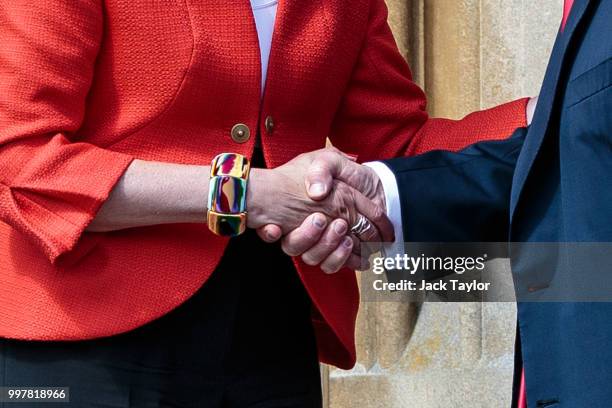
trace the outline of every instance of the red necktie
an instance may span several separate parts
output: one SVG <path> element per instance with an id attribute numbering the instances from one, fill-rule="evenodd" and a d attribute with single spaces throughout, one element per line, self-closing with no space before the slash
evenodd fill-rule
<path id="1" fill-rule="evenodd" d="M 523 368 L 519 390 L 518 408 L 527 408 L 526 392 L 525 375 Z M 564 4 L 563 17 L 561 25 L 561 32 L 565 28 L 574 0 L 564 0 Z"/>
<path id="2" fill-rule="evenodd" d="M 564 6 L 563 17 L 561 26 L 561 30 L 563 30 L 564 29 L 567 22 L 573 3 L 574 0 L 564 0 Z"/>

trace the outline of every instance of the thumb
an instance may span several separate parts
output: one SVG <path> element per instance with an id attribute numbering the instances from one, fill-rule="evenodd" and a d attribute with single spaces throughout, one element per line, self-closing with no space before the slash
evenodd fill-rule
<path id="1" fill-rule="evenodd" d="M 325 199 L 332 190 L 333 181 L 341 172 L 343 167 L 349 160 L 344 156 L 333 150 L 326 150 L 315 157 L 310 166 L 305 177 L 305 182 L 307 191 L 310 198 L 317 201 Z"/>
<path id="2" fill-rule="evenodd" d="M 260 238 L 266 242 L 271 243 L 278 241 L 282 236 L 282 232 L 281 228 L 277 225 L 269 224 L 264 226 L 257 229 L 257 233 Z"/>

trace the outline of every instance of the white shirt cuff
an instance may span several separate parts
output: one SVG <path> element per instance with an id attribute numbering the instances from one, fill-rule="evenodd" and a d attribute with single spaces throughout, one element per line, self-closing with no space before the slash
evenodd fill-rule
<path id="1" fill-rule="evenodd" d="M 363 164 L 374 170 L 381 182 L 384 190 L 386 205 L 387 215 L 393 225 L 395 232 L 395 242 L 383 245 L 384 257 L 394 257 L 405 253 L 400 199 L 397 182 L 394 174 L 383 162 L 369 162 Z"/>

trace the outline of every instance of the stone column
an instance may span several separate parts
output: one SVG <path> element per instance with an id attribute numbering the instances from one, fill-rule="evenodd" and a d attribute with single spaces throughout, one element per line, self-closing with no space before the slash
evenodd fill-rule
<path id="1" fill-rule="evenodd" d="M 417 407 L 422 408 L 445 407 L 509 407 L 516 319 L 514 303 L 425 303 L 420 305 L 408 303 L 362 303 L 357 328 L 358 363 L 353 370 L 345 371 L 327 367 L 323 369 L 326 406 L 332 408 Z M 493 106 L 515 98 L 537 94 L 562 13 L 562 0 L 542 0 L 535 2 L 520 0 L 387 0 L 390 9 L 389 21 L 401 51 L 411 66 L 415 80 L 424 88 L 429 97 L 429 112 L 434 116 L 459 118 L 472 111 Z M 500 279 L 511 280 L 508 262 L 496 261 Z"/>

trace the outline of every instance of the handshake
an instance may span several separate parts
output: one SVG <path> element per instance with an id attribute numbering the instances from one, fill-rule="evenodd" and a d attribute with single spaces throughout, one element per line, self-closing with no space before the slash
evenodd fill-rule
<path id="1" fill-rule="evenodd" d="M 386 205 L 383 187 L 377 175 L 371 168 L 357 164 L 352 158 L 334 148 L 326 148 L 298 156 L 284 165 L 274 169 L 252 169 L 247 197 L 247 206 L 249 210 L 248 227 L 256 229 L 259 236 L 266 242 L 275 242 L 281 239 L 283 251 L 291 256 L 300 256 L 307 265 L 319 265 L 324 272 L 333 273 L 344 267 L 359 269 L 365 266 L 360 262 L 370 254 L 362 254 L 362 242 L 377 243 L 394 241 L 393 227 L 386 215 Z M 377 249 L 369 245 L 369 250 Z"/>

